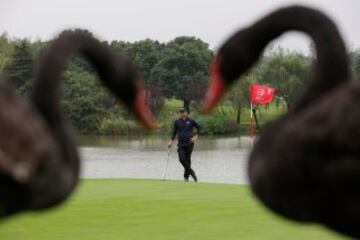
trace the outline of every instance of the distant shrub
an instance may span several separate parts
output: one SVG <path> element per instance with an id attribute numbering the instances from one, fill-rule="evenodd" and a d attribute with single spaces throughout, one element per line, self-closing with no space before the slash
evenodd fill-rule
<path id="1" fill-rule="evenodd" d="M 100 134 L 109 135 L 120 135 L 133 134 L 137 134 L 144 130 L 133 120 L 126 120 L 122 117 L 116 117 L 112 116 L 110 117 L 104 118 L 100 125 L 99 130 Z"/>
<path id="2" fill-rule="evenodd" d="M 196 121 L 199 123 L 202 128 L 202 133 L 206 135 L 227 134 L 231 133 L 235 133 L 239 131 L 239 127 L 236 122 L 232 120 L 228 120 L 218 116 L 204 116 L 200 115 L 196 117 Z"/>

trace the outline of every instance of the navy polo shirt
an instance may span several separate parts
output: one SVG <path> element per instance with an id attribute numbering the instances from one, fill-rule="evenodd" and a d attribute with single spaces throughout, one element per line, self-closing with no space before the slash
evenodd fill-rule
<path id="1" fill-rule="evenodd" d="M 180 118 L 176 120 L 175 119 L 171 136 L 171 139 L 174 140 L 177 134 L 178 144 L 178 146 L 185 145 L 191 142 L 191 138 L 193 137 L 193 129 L 196 128 L 197 132 L 197 134 L 200 134 L 200 127 L 198 123 L 192 119 L 188 118 L 184 119 Z"/>

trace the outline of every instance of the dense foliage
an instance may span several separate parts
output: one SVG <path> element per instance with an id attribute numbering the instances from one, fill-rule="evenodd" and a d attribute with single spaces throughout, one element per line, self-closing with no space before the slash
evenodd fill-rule
<path id="1" fill-rule="evenodd" d="M 147 88 L 147 101 L 162 126 L 158 132 L 167 133 L 171 125 L 170 120 L 175 117 L 176 109 L 181 106 L 187 107 L 203 126 L 205 134 L 217 134 L 230 133 L 240 129 L 239 124 L 248 124 L 249 120 L 246 116 L 248 111 L 248 89 L 250 83 L 256 82 L 276 87 L 277 98 L 269 112 L 269 106 L 262 108 L 270 114 L 264 114 L 263 110 L 259 109 L 260 121 L 269 120 L 267 116 L 276 116 L 289 106 L 311 74 L 311 67 L 314 57 L 295 52 L 282 49 L 269 49 L 265 52 L 264 56 L 252 70 L 245 74 L 223 101 L 222 107 L 217 110 L 213 116 L 202 116 L 201 101 L 208 82 L 208 67 L 214 56 L 214 52 L 207 43 L 198 38 L 182 36 L 165 43 L 147 39 L 135 42 L 113 41 L 107 44 L 113 49 L 129 56 L 136 64 L 142 73 L 142 77 Z M 67 117 L 72 123 L 77 132 L 84 133 L 117 134 L 132 134 L 142 131 L 131 117 L 101 85 L 89 63 L 77 56 L 70 59 L 64 72 L 64 85 L 62 106 Z M 3 33 L 0 37 L 0 73 L 8 78 L 20 95 L 27 97 L 31 94 L 31 90 L 36 61 L 47 42 L 41 40 L 31 41 L 27 39 L 13 39 Z M 349 55 L 352 65 L 352 71 L 354 75 L 360 76 L 360 50 L 353 50 Z"/>

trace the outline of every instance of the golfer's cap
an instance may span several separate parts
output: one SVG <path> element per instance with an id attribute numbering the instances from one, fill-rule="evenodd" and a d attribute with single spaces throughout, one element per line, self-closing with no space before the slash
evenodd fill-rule
<path id="1" fill-rule="evenodd" d="M 182 108 L 179 108 L 178 112 L 181 113 L 187 112 L 187 111 L 184 107 L 180 107 Z"/>

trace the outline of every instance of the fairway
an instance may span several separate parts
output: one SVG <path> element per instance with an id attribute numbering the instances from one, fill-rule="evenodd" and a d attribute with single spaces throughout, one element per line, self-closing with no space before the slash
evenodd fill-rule
<path id="1" fill-rule="evenodd" d="M 346 239 L 317 226 L 305 226 L 286 221 L 268 212 L 252 197 L 248 187 L 240 185 L 210 184 L 197 184 L 172 181 L 142 180 L 127 180 L 114 179 L 110 180 L 83 180 L 74 196 L 65 204 L 49 212 L 25 214 L 0 223 L 0 240 L 113 240 L 117 239 L 128 240 L 153 240 L 204 240 L 259 239 L 263 240 L 300 239 L 312 240 L 323 239 Z"/>

